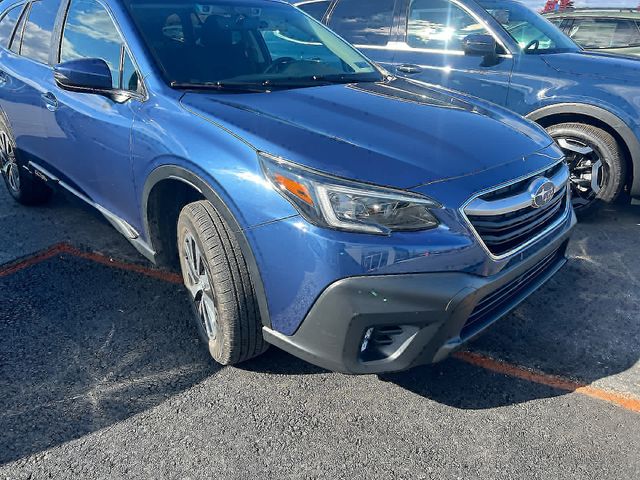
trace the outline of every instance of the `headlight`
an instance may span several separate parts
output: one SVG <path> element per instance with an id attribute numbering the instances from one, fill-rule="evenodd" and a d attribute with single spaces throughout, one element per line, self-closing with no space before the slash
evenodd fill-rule
<path id="1" fill-rule="evenodd" d="M 379 234 L 389 234 L 393 231 L 413 231 L 431 229 L 437 227 L 439 223 L 430 209 L 442 208 L 437 202 L 421 195 L 358 183 L 322 174 L 271 155 L 261 152 L 259 156 L 265 175 L 278 191 L 294 205 L 307 220 L 316 225 L 349 231 Z"/>

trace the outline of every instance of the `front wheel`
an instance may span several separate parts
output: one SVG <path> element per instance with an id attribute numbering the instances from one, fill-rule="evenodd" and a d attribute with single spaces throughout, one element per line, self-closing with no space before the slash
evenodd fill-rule
<path id="1" fill-rule="evenodd" d="M 235 364 L 247 360 L 264 352 L 268 345 L 263 338 L 261 321 L 256 298 L 252 287 L 246 262 L 237 242 L 228 225 L 209 201 L 197 201 L 184 207 L 179 216 L 177 230 L 178 248 L 183 279 L 190 297 L 198 330 L 202 339 L 208 346 L 209 351 L 214 360 L 223 365 Z"/>
<path id="2" fill-rule="evenodd" d="M 613 136 L 604 130 L 590 125 L 577 123 L 564 123 L 551 126 L 547 128 L 548 133 L 552 136 L 564 153 L 571 173 L 570 177 L 572 192 L 572 201 L 576 213 L 583 216 L 592 212 L 601 204 L 614 202 L 622 193 L 626 179 L 626 166 L 624 156 L 619 144 Z"/>

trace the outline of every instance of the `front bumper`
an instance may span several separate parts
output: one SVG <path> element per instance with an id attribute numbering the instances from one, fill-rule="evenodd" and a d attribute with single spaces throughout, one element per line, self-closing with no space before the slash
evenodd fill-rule
<path id="1" fill-rule="evenodd" d="M 544 239 L 547 244 L 533 255 L 493 276 L 487 277 L 452 272 L 353 277 L 334 282 L 319 297 L 296 332 L 291 337 L 265 327 L 263 333 L 268 342 L 309 362 L 330 370 L 355 374 L 369 374 L 404 370 L 415 366 L 439 361 L 512 310 L 554 275 L 566 262 L 566 250 L 571 230 L 570 226 L 555 236 Z M 573 217 L 571 227 L 576 223 Z"/>

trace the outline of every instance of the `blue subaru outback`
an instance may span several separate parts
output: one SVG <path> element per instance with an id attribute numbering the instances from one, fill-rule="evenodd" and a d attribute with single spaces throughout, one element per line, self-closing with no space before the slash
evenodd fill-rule
<path id="1" fill-rule="evenodd" d="M 598 206 L 630 195 L 640 197 L 640 60 L 607 54 L 585 51 L 544 18 L 515 0 L 298 0 L 298 6 L 325 23 L 336 32 L 395 74 L 461 91 L 499 104 L 531 119 L 547 129 L 565 153 L 570 168 L 574 207 L 578 213 L 586 214 L 595 211 Z"/>
<path id="2" fill-rule="evenodd" d="M 157 264 L 180 268 L 192 302 L 194 320 L 214 360 L 231 365 L 258 355 L 271 343 L 325 368 L 354 373 L 391 371 L 439 360 L 512 309 L 561 268 L 575 217 L 569 200 L 568 171 L 561 152 L 542 128 L 494 105 L 387 75 L 320 23 L 284 2 L 261 0 L 12 0 L 3 2 L 0 20 L 0 147 L 3 175 L 11 195 L 24 205 L 45 202 L 54 186 L 62 187 L 99 210 L 143 254 Z"/>

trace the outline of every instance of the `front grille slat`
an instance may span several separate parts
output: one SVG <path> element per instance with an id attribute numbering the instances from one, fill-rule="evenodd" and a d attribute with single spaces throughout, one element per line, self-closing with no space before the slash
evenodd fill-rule
<path id="1" fill-rule="evenodd" d="M 518 291 L 525 287 L 539 274 L 545 270 L 558 257 L 555 252 L 543 260 L 534 268 L 512 282 L 502 287 L 483 299 L 476 307 L 467 322 L 467 325 L 473 324 L 487 313 L 492 310 L 504 304 L 506 300 L 513 296 L 514 292 Z"/>
<path id="2" fill-rule="evenodd" d="M 515 279 L 486 296 L 478 303 L 467 320 L 461 332 L 461 337 L 465 338 L 473 333 L 478 325 L 484 325 L 489 322 L 494 321 L 499 314 L 503 312 L 505 308 L 513 304 L 515 299 L 524 291 L 543 277 L 556 265 L 562 256 L 562 247 L 544 258 L 531 269 Z"/>
<path id="3" fill-rule="evenodd" d="M 543 234 L 567 214 L 570 204 L 567 185 L 561 186 L 567 177 L 561 177 L 562 169 L 567 167 L 561 161 L 541 173 L 481 195 L 470 201 L 465 209 L 469 209 L 469 214 L 465 213 L 467 219 L 486 248 L 495 257 L 501 258 L 509 255 L 521 248 L 533 239 Z M 547 204 L 540 208 L 535 208 L 532 203 L 523 207 L 523 196 L 526 200 L 531 184 L 541 177 L 555 178 L 556 191 L 552 199 Z M 492 205 L 497 205 L 496 199 L 500 201 L 502 206 L 512 201 L 513 207 L 507 211 L 503 208 L 492 211 Z M 474 209 L 474 201 L 476 208 L 479 202 L 483 207 Z"/>
<path id="4" fill-rule="evenodd" d="M 487 245 L 501 245 L 507 242 L 519 240 L 523 237 L 526 236 L 533 230 L 547 224 L 550 219 L 556 216 L 562 205 L 559 204 L 546 211 L 534 222 L 529 223 L 522 227 L 512 232 L 510 232 L 499 234 L 499 232 L 492 231 L 492 235 L 487 234 L 490 233 L 485 230 L 485 233 L 480 234 Z"/>
<path id="5" fill-rule="evenodd" d="M 529 230 L 534 226 L 544 221 L 557 212 L 562 207 L 561 202 L 541 212 L 533 218 L 525 222 L 520 222 L 508 228 L 504 227 L 494 228 L 487 227 L 481 228 L 477 228 L 478 233 L 481 233 L 488 241 L 490 236 L 494 236 L 499 239 L 502 238 L 507 238 L 516 236 L 522 232 Z"/>
<path id="6" fill-rule="evenodd" d="M 505 187 L 499 188 L 483 195 L 483 198 L 490 200 L 494 200 L 500 198 L 507 198 L 513 195 L 519 191 L 521 191 L 521 182 L 516 182 Z M 555 165 L 541 173 L 540 175 L 550 178 L 557 174 L 564 165 L 562 161 L 555 164 Z M 525 181 L 529 181 L 532 179 L 530 178 Z"/>
<path id="7" fill-rule="evenodd" d="M 537 220 L 535 218 L 544 214 L 546 210 L 535 209 L 531 208 L 527 213 L 520 215 L 512 215 L 505 219 L 501 219 L 507 215 L 494 217 L 474 217 L 474 226 L 478 232 L 488 230 L 493 231 L 515 227 L 528 222 Z M 567 192 L 563 190 L 551 201 L 549 208 L 556 206 L 562 202 L 564 194 L 565 196 Z"/>

